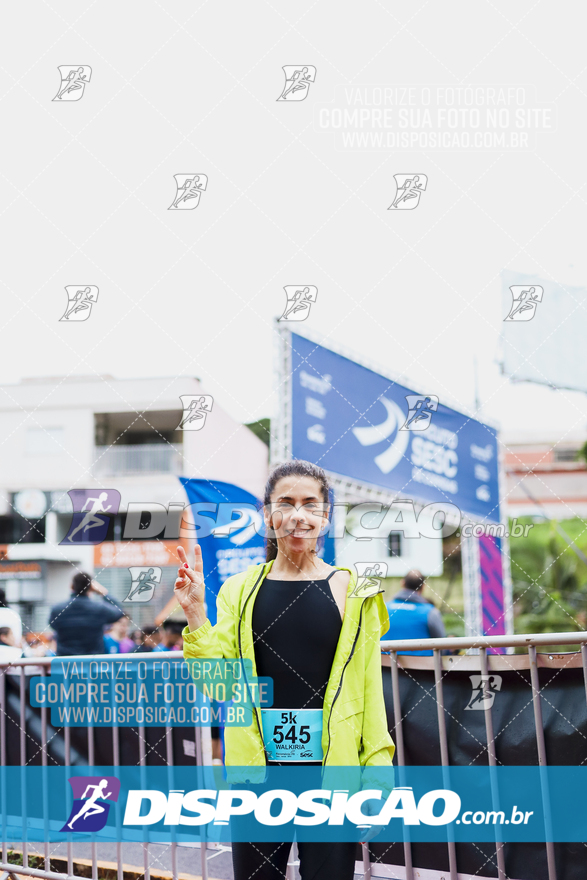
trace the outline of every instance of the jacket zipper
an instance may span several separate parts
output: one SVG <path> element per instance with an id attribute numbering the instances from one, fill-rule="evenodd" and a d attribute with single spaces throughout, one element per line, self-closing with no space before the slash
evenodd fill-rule
<path id="1" fill-rule="evenodd" d="M 354 640 L 351 651 L 343 668 L 339 684 L 331 705 L 328 722 L 328 746 L 326 755 L 323 761 L 323 766 L 325 766 L 330 749 L 331 742 L 330 725 L 334 705 L 340 693 L 342 686 L 344 673 L 353 655 L 361 628 L 363 609 L 366 599 L 363 599 L 360 612 L 358 628 Z"/>
<path id="2" fill-rule="evenodd" d="M 250 687 L 247 679 L 242 651 L 241 640 L 241 627 L 242 621 L 249 599 L 254 592 L 264 574 L 263 570 L 247 597 L 244 604 L 239 618 L 238 633 L 239 657 L 242 662 L 243 674 L 247 688 L 247 691 L 250 698 L 253 711 L 255 717 L 261 740 L 266 762 L 266 764 L 269 756 L 265 747 L 264 740 L 258 717 L 256 708 L 250 692 Z"/>

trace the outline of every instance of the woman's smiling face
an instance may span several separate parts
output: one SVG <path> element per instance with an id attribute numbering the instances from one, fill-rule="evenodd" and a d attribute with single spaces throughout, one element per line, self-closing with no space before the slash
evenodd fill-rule
<path id="1" fill-rule="evenodd" d="M 321 484 L 313 477 L 296 475 L 280 478 L 273 490 L 270 503 L 265 506 L 264 515 L 267 527 L 274 530 L 275 537 L 280 541 L 285 541 L 285 546 L 293 553 L 299 553 L 313 549 L 321 531 L 328 522 L 328 502 L 324 500 Z"/>

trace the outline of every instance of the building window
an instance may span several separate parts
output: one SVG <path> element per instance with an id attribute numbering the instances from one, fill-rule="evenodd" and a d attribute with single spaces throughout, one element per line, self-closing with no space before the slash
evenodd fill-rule
<path id="1" fill-rule="evenodd" d="M 45 543 L 45 517 L 33 520 L 28 520 L 16 514 L 12 516 L 4 516 L 0 517 L 0 544 L 12 544 L 41 543 Z"/>
<path id="2" fill-rule="evenodd" d="M 574 448 L 568 448 L 558 446 L 553 448 L 553 457 L 555 462 L 569 462 L 577 460 L 577 455 L 578 449 Z"/>
<path id="3" fill-rule="evenodd" d="M 388 553 L 389 557 L 402 557 L 402 532 L 391 532 L 388 537 Z"/>

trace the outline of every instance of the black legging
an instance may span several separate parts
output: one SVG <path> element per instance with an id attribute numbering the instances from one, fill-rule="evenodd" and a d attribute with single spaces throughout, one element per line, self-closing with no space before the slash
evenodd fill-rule
<path id="1" fill-rule="evenodd" d="M 357 842 L 298 842 L 300 865 L 300 875 L 303 880 L 353 880 Z M 291 843 L 259 842 L 232 842 L 232 853 L 234 880 L 284 880 Z"/>

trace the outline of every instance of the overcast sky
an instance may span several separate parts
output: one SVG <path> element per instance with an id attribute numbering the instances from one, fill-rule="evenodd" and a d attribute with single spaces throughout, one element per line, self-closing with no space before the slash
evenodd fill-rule
<path id="1" fill-rule="evenodd" d="M 529 2 L 480 4 L 362 4 L 360 22 L 328 3 L 301 2 L 289 7 L 233 3 L 229 23 L 223 5 L 207 4 L 195 18 L 192 3 L 175 2 L 171 8 L 148 2 L 138 16 L 111 4 L 78 3 L 73 20 L 43 4 L 35 5 L 36 28 L 29 29 L 29 5 L 12 9 L 28 39 L 5 47 L 2 109 L 5 129 L 0 176 L 4 249 L 1 382 L 18 382 L 21 377 L 108 373 L 118 377 L 198 375 L 220 406 L 245 423 L 275 413 L 274 318 L 284 311 L 286 285 L 316 285 L 319 296 L 299 329 L 349 350 L 450 404 L 469 410 L 475 401 L 475 363 L 483 413 L 507 432 L 534 431 L 560 437 L 587 433 L 586 395 L 516 384 L 500 374 L 496 360 L 504 313 L 500 274 L 504 268 L 573 287 L 586 286 L 584 121 L 587 97 L 582 28 L 561 25 L 559 9 Z M 349 91 L 364 86 L 413 87 L 407 132 L 438 131 L 438 109 L 447 105 L 436 88 L 469 84 L 518 91 L 502 129 L 510 139 L 517 109 L 549 108 L 550 116 L 535 115 L 526 151 L 344 148 L 339 134 L 321 125 L 320 109 L 375 107 L 376 94 Z M 59 322 L 67 306 L 66 285 L 97 285 L 100 294 L 86 322 Z M 206 174 L 207 186 L 194 210 L 167 210 L 176 197 L 174 174 Z M 61 88 L 58 66 L 71 62 L 92 67 L 81 100 L 52 100 Z M 425 174 L 429 181 L 415 209 L 388 209 L 396 197 L 395 174 Z M 285 88 L 284 65 L 317 68 L 302 100 L 277 100 Z M 389 97 L 393 133 L 399 132 L 401 92 Z M 423 90 L 430 87 L 432 128 L 425 129 Z M 486 120 L 487 91 L 476 94 L 474 106 Z M 475 134 L 473 117 L 455 130 Z M 582 306 L 573 321 L 586 320 Z M 444 114 L 443 131 L 453 133 Z"/>

